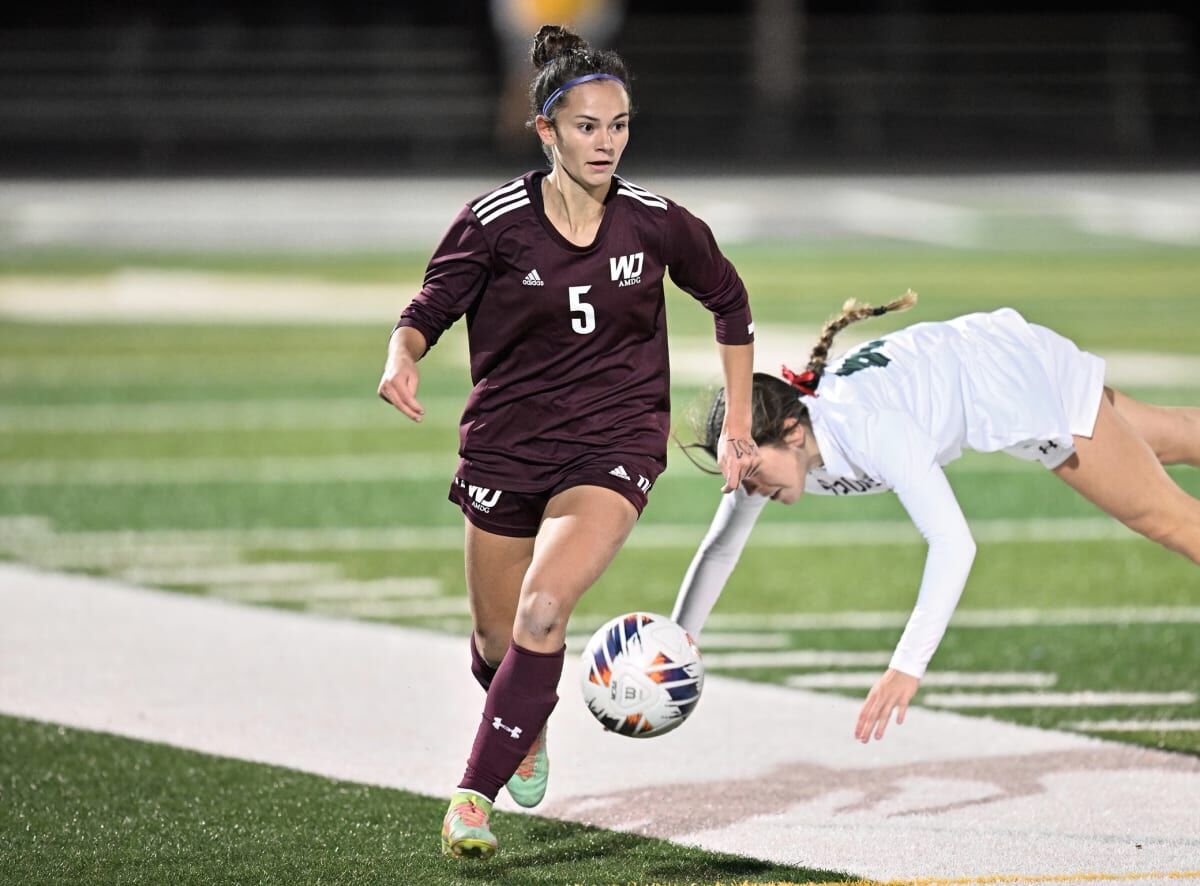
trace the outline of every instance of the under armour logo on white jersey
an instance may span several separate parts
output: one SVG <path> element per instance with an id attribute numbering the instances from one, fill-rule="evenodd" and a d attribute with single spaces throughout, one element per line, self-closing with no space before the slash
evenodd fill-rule
<path id="1" fill-rule="evenodd" d="M 612 281 L 622 280 L 619 286 L 633 285 L 640 282 L 640 277 L 642 272 L 644 256 L 642 252 L 610 259 L 610 269 Z"/>
<path id="2" fill-rule="evenodd" d="M 631 480 L 630 476 L 623 467 L 620 465 L 609 471 L 609 474 L 625 480 Z"/>
<path id="3" fill-rule="evenodd" d="M 544 282 L 540 277 L 539 272 L 535 269 L 529 272 L 525 277 L 523 281 L 523 285 L 528 286 L 543 286 Z"/>
<path id="4" fill-rule="evenodd" d="M 503 730 L 509 733 L 513 739 L 518 739 L 520 736 L 522 731 L 521 727 L 511 727 L 503 725 L 501 717 L 494 717 L 492 721 L 493 728 L 497 730 Z"/>

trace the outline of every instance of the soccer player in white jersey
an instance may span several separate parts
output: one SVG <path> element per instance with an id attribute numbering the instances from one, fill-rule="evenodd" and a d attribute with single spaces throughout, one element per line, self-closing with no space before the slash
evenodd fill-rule
<path id="1" fill-rule="evenodd" d="M 1013 309 L 967 315 L 945 322 L 922 323 L 888 334 L 826 365 L 830 345 L 837 332 L 854 321 L 909 307 L 917 300 L 912 292 L 878 309 L 852 300 L 824 328 L 804 374 L 784 369 L 785 380 L 761 373 L 754 374 L 752 436 L 760 447 L 760 468 L 723 499 L 682 583 L 672 617 L 696 638 L 723 589 L 764 505 L 771 500 L 793 505 L 804 493 L 850 496 L 893 490 L 930 546 L 916 604 L 888 668 L 869 693 L 856 724 L 855 737 L 863 742 L 882 738 L 894 710 L 899 724 L 943 635 L 966 582 L 977 547 L 942 468 L 967 449 L 1003 453 L 1040 462 L 1077 491 L 1130 528 L 1200 564 L 1200 503 L 1172 481 L 1162 464 L 1200 464 L 1200 408 L 1152 406 L 1104 386 L 1104 361 L 1049 329 L 1029 323 Z M 712 455 L 724 412 L 724 392 L 717 392 L 699 448 Z"/>

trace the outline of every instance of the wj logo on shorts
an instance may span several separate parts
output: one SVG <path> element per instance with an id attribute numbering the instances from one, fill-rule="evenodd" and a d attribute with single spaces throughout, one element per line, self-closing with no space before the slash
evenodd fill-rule
<path id="1" fill-rule="evenodd" d="M 613 282 L 620 280 L 619 287 L 634 285 L 639 283 L 643 267 L 644 252 L 640 252 L 629 255 L 609 259 L 611 276 Z"/>
<path id="2" fill-rule="evenodd" d="M 503 730 L 509 733 L 512 739 L 517 739 L 520 737 L 522 731 L 521 727 L 510 727 L 503 724 L 501 717 L 494 717 L 492 721 L 492 725 L 495 730 Z"/>
<path id="3" fill-rule="evenodd" d="M 468 488 L 468 492 L 472 499 L 472 507 L 484 513 L 490 513 L 491 508 L 495 506 L 502 493 L 500 490 L 495 490 L 488 488 L 471 485 Z"/>

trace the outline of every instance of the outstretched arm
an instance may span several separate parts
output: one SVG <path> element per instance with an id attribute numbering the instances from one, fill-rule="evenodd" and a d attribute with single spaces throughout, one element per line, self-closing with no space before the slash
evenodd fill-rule
<path id="1" fill-rule="evenodd" d="M 739 487 L 723 497 L 708 531 L 691 563 L 680 588 L 671 617 L 694 637 L 698 638 L 702 628 L 735 566 L 757 519 L 768 499 L 762 496 L 752 495 Z"/>
<path id="2" fill-rule="evenodd" d="M 734 490 L 757 469 L 759 462 L 757 446 L 751 435 L 752 416 L 751 401 L 753 365 L 753 343 L 738 345 L 723 344 L 719 346 L 724 373 L 726 397 L 726 410 L 717 449 L 718 462 L 724 477 L 723 494 Z"/>
<path id="3" fill-rule="evenodd" d="M 916 605 L 891 660 L 890 667 L 871 690 L 861 710 L 855 729 L 855 737 L 866 744 L 873 735 L 877 740 L 883 737 L 891 715 L 895 710 L 897 724 L 903 723 L 907 708 L 946 629 L 964 588 L 975 555 L 976 547 L 962 511 L 940 466 L 931 463 L 914 474 L 910 473 L 906 485 L 896 490 L 902 503 L 929 545 L 925 567 Z"/>

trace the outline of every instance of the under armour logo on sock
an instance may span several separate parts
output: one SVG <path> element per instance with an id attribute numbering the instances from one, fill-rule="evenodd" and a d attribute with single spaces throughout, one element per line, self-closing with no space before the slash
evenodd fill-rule
<path id="1" fill-rule="evenodd" d="M 522 730 L 520 726 L 514 727 L 505 726 L 502 722 L 502 718 L 498 717 L 494 717 L 492 723 L 494 729 L 499 730 L 503 729 L 508 732 L 513 739 L 519 739 Z"/>

